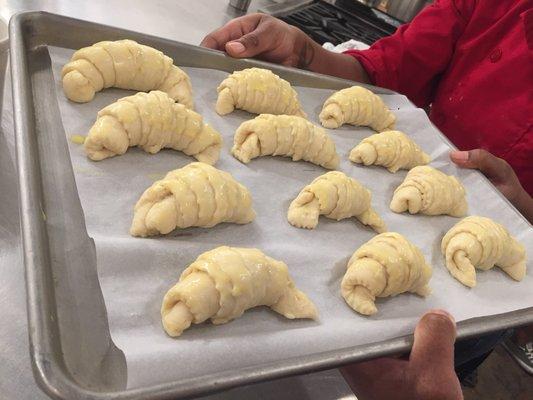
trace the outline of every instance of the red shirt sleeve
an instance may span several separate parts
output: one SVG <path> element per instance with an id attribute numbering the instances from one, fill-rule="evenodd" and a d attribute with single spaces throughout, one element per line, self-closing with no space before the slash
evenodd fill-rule
<path id="1" fill-rule="evenodd" d="M 367 51 L 350 50 L 344 53 L 354 56 L 363 66 L 367 72 L 373 84 L 393 90 L 406 95 L 415 104 L 420 107 L 425 107 L 431 103 L 441 74 L 445 71 L 453 56 L 455 44 L 465 28 L 474 7 L 475 0 L 438 0 L 433 4 L 426 7 L 417 15 L 412 22 L 401 26 L 393 35 L 382 39 L 373 44 Z"/>

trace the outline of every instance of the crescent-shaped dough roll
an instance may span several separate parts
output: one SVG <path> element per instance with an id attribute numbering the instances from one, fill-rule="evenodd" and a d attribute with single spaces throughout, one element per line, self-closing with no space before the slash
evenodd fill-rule
<path id="1" fill-rule="evenodd" d="M 157 181 L 144 192 L 135 206 L 133 220 L 130 231 L 130 235 L 144 237 L 168 233 L 177 228 L 182 229 L 194 226 L 209 228 L 223 222 L 242 224 L 250 223 L 255 217 L 255 213 L 252 207 L 252 201 L 249 191 L 229 174 L 204 163 L 195 162 L 176 170 L 171 171 L 161 180 Z"/>
<path id="2" fill-rule="evenodd" d="M 199 324 L 210 318 L 213 324 L 223 324 L 241 316 L 248 309 L 259 306 L 268 306 L 273 310 L 289 319 L 302 318 L 317 319 L 317 309 L 304 293 L 297 289 L 289 274 L 287 264 L 267 256 L 258 249 L 222 246 L 201 254 L 182 274 L 178 282 L 164 296 L 161 312 L 163 327 L 169 336 L 178 336 L 192 324 Z"/>
<path id="3" fill-rule="evenodd" d="M 380 97 L 369 90 L 359 86 L 354 86 L 336 92 L 326 100 L 319 117 L 321 122 L 324 127 L 332 129 L 337 128 L 344 124 L 348 124 L 360 126 L 368 126 L 379 132 L 386 130 L 393 129 L 396 118 L 394 114 L 389 110 Z"/>
<path id="4" fill-rule="evenodd" d="M 378 232 L 386 232 L 386 227 L 384 222 L 371 206 L 371 192 L 357 181 L 338 171 L 331 171 L 314 179 L 310 184 L 306 186 L 290 204 L 287 217 L 290 224 L 299 228 L 313 229 L 318 225 L 319 215 L 323 215 L 331 219 L 340 220 L 352 217 L 356 217 L 360 222 L 371 227 Z"/>
<path id="5" fill-rule="evenodd" d="M 138 43 L 132 40 L 119 40 L 117 41 L 105 41 L 96 43 L 91 46 L 80 49 L 74 53 L 70 61 L 62 68 L 62 80 L 64 92 L 68 99 L 79 103 L 90 102 L 94 97 L 95 93 L 105 88 L 113 87 L 141 91 L 160 90 L 165 92 L 174 100 L 191 109 L 193 108 L 192 87 L 188 75 L 182 70 L 173 64 L 173 60 L 158 50 Z"/>
<path id="6" fill-rule="evenodd" d="M 447 232 L 441 241 L 441 250 L 446 259 L 446 265 L 452 276 L 468 287 L 474 287 L 476 283 L 476 269 L 487 270 L 497 266 L 515 280 L 519 281 L 523 279 L 526 273 L 526 253 L 523 245 L 518 242 L 503 226 L 486 217 L 470 216 L 460 221 Z"/>
<path id="7" fill-rule="evenodd" d="M 137 146 L 152 154 L 159 152 L 163 147 L 181 151 L 188 155 L 194 156 L 197 160 L 214 165 L 218 159 L 222 143 L 222 136 L 210 126 L 204 123 L 201 115 L 172 100 L 166 93 L 159 91 L 153 91 L 149 93 L 140 92 L 135 95 L 122 98 L 104 108 L 99 112 L 95 123 L 90 130 L 85 143 L 85 150 L 89 158 L 96 161 L 117 155 L 123 155 L 131 146 Z"/>
<path id="8" fill-rule="evenodd" d="M 421 251 L 400 234 L 393 232 L 388 232 L 377 235 L 363 245 L 353 254 L 348 263 L 346 272 L 341 283 L 341 293 L 348 305 L 357 312 L 364 315 L 371 315 L 377 312 L 375 297 L 385 297 L 394 296 L 406 292 L 414 293 L 425 297 L 431 293 L 428 283 L 432 275 L 432 267 L 427 264 Z"/>
<path id="9" fill-rule="evenodd" d="M 233 112 L 235 108 L 258 114 L 264 113 L 280 115 L 280 114 L 305 116 L 298 99 L 298 95 L 288 82 L 269 70 L 258 68 L 249 68 L 243 70 L 234 72 L 221 82 L 217 89 L 218 95 L 216 106 L 216 112 L 220 115 L 225 115 Z"/>
<path id="10" fill-rule="evenodd" d="M 390 209 L 398 214 L 408 210 L 412 214 L 420 213 L 427 215 L 441 215 L 446 214 L 456 217 L 461 217 L 465 215 L 468 208 L 465 195 L 465 190 L 463 186 L 456 177 L 447 175 L 436 169 L 429 166 L 417 166 L 410 170 L 402 183 L 394 192 L 392 200 L 390 204 Z"/>
<path id="11" fill-rule="evenodd" d="M 405 134 L 399 131 L 384 131 L 384 132 L 372 135 L 362 140 L 350 153 L 349 158 L 352 162 L 359 163 L 366 165 L 378 165 L 386 167 L 390 172 L 394 173 L 401 169 L 410 169 L 416 166 L 428 164 L 431 160 L 429 156 L 421 150 L 419 146 Z"/>
<path id="12" fill-rule="evenodd" d="M 271 155 L 289 156 L 294 161 L 302 160 L 311 162 L 329 169 L 338 168 L 339 160 L 334 142 L 322 128 L 318 127 L 301 117 L 284 115 L 261 114 L 257 117 L 241 124 L 235 133 L 232 154 L 243 163 L 247 163 L 252 159 L 260 156 Z"/>

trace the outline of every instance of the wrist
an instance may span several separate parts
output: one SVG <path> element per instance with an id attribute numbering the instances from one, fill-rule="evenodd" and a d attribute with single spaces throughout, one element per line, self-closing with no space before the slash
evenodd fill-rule
<path id="1" fill-rule="evenodd" d="M 317 47 L 322 48 L 319 44 L 315 42 L 307 35 L 297 27 L 290 27 L 294 30 L 295 40 L 295 53 L 296 59 L 295 66 L 301 69 L 312 70 L 311 66 L 315 61 L 315 56 L 317 52 Z"/>
<path id="2" fill-rule="evenodd" d="M 327 50 L 317 43 L 313 42 L 313 58 L 308 68 L 309 70 L 325 74 L 334 75 L 331 67 L 335 64 L 334 57 L 339 55 Z"/>
<path id="3" fill-rule="evenodd" d="M 308 38 L 310 43 L 307 44 L 308 48 L 307 53 L 313 55 L 308 57 L 308 63 L 306 67 L 308 70 L 345 79 L 366 83 L 370 83 L 369 77 L 364 69 L 357 59 L 349 55 L 341 53 L 335 53 L 325 49 L 322 46 Z"/>

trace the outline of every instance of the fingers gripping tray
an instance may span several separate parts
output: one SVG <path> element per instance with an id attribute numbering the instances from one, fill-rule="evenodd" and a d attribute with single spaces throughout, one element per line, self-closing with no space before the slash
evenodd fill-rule
<path id="1" fill-rule="evenodd" d="M 358 317 L 343 303 L 338 286 L 350 253 L 374 234 L 350 221 L 340 223 L 321 221 L 316 232 L 297 230 L 285 223 L 283 211 L 306 182 L 325 172 L 319 167 L 282 160 L 255 160 L 245 167 L 229 155 L 234 127 L 249 117 L 239 111 L 222 119 L 213 112 L 216 83 L 229 73 L 248 67 L 267 67 L 296 87 L 311 121 L 316 124 L 320 101 L 334 90 L 352 86 L 353 82 L 251 60 L 234 60 L 222 53 L 125 30 L 41 12 L 16 14 L 10 22 L 11 60 L 24 256 L 26 272 L 30 349 L 36 381 L 51 397 L 63 399 L 156 399 L 189 397 L 249 383 L 312 371 L 408 350 L 412 343 L 411 331 L 421 310 L 444 304 L 414 300 L 413 316 L 397 315 L 404 325 L 392 336 L 360 340 L 358 328 L 386 322 Z M 108 230 L 117 226 L 126 233 L 110 242 L 95 227 L 93 213 L 86 205 L 88 191 L 99 192 L 97 182 L 113 182 L 94 168 L 105 168 L 103 164 L 89 164 L 67 137 L 89 127 L 95 116 L 94 107 L 108 104 L 126 94 L 119 91 L 97 94 L 94 104 L 71 106 L 58 90 L 57 67 L 72 51 L 99 41 L 129 38 L 161 50 L 191 75 L 198 110 L 224 135 L 224 144 L 218 166 L 251 186 L 259 220 L 245 227 L 232 227 L 232 243 L 220 243 L 225 228 L 215 228 L 212 233 L 189 230 L 180 236 L 158 239 L 131 239 L 126 234 L 133 207 L 130 201 L 120 205 L 124 210 L 124 220 L 109 223 Z M 283 245 L 269 247 L 268 243 L 254 243 L 261 235 L 273 241 L 293 236 L 304 244 L 311 233 L 324 236 L 331 249 L 318 249 L 331 257 L 315 266 L 293 247 L 286 249 L 288 266 L 320 309 L 320 322 L 285 322 L 261 309 L 227 325 L 192 328 L 178 339 L 166 338 L 158 320 L 158 308 L 165 290 L 174 282 L 160 278 L 161 270 L 153 269 L 153 287 L 140 275 L 135 283 L 139 288 L 138 299 L 149 291 L 149 301 L 134 307 L 126 301 L 116 305 L 114 294 L 129 291 L 121 279 L 110 278 L 111 265 L 124 256 L 118 251 L 126 240 L 136 240 L 136 246 L 157 252 L 164 265 L 167 279 L 174 279 L 200 252 L 224 244 L 247 247 L 263 246 L 281 260 Z M 533 310 L 527 300 L 522 307 L 494 308 L 492 312 L 465 315 L 458 324 L 458 336 L 464 338 L 533 321 Z M 482 188 L 483 193 L 473 194 L 469 204 L 487 196 L 495 202 L 494 210 L 503 209 L 501 217 L 515 220 L 514 231 L 519 230 L 531 258 L 531 226 L 476 172 L 470 171 L 462 177 L 469 192 L 468 184 Z M 130 149 L 130 153 L 109 161 L 117 164 L 115 182 L 133 181 L 135 176 L 120 176 L 122 166 L 130 156 L 162 173 L 190 162 L 185 156 L 166 153 L 152 157 Z M 340 130 L 334 135 L 344 169 L 370 187 L 380 172 L 351 165 L 346 159 L 350 148 L 370 130 Z M 421 132 L 417 140 L 443 166 L 449 144 L 422 114 L 418 123 L 407 127 Z M 374 191 L 378 210 L 392 229 L 400 230 L 411 221 L 408 216 L 394 215 L 384 207 L 402 176 L 380 175 L 391 181 L 384 192 Z M 375 93 L 388 97 L 388 107 L 406 108 L 405 115 L 421 114 L 406 99 L 387 90 L 368 86 Z M 436 238 L 423 249 L 427 260 L 442 272 L 436 278 L 455 284 L 443 268 Z M 276 345 L 262 350 L 263 359 L 242 363 L 254 353 L 253 324 L 264 329 L 258 340 L 279 340 Z M 122 319 L 146 321 L 155 336 L 146 344 L 146 337 L 137 330 L 116 333 Z M 150 265 L 134 265 L 147 258 L 132 251 L 127 257 L 132 267 L 123 276 L 130 283 Z M 342 318 L 346 335 L 336 337 L 334 318 Z M 282 201 L 268 197 L 267 191 L 279 184 Z M 335 223 L 349 240 L 336 246 Z M 189 350 L 201 345 L 206 350 L 194 360 Z M 264 190 L 251 185 L 264 174 L 266 181 Z M 148 354 L 155 342 L 165 348 L 165 352 Z M 308 346 L 292 352 L 294 338 Z M 309 275 L 322 273 L 323 281 L 307 281 Z M 277 220 L 287 225 L 284 232 L 277 232 Z M 294 260 L 297 255 L 306 261 L 300 268 Z M 456 220 L 450 217 L 443 226 L 451 227 Z M 62 48 L 58 56 L 51 53 L 51 47 Z M 167 347 L 181 350 L 165 356 Z M 319 340 L 331 333 L 329 345 Z M 114 202 L 102 192 L 102 202 Z M 150 179 L 140 176 L 144 188 Z M 285 180 L 293 184 L 290 189 L 283 187 Z M 227 363 L 227 368 L 209 366 Z M 238 348 L 250 350 L 243 355 Z M 274 330 L 283 323 L 284 330 Z M 150 289 L 142 290 L 145 281 Z M 131 347 L 139 350 L 132 356 Z M 145 365 L 138 359 L 151 361 Z"/>

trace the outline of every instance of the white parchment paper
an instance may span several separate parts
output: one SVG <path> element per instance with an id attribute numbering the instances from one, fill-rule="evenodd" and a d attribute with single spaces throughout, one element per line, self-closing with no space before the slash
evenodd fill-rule
<path id="1" fill-rule="evenodd" d="M 391 174 L 385 168 L 354 165 L 348 159 L 349 151 L 363 138 L 373 133 L 370 129 L 349 127 L 328 131 L 335 142 L 341 159 L 340 169 L 372 190 L 372 204 L 385 221 L 390 231 L 400 232 L 420 248 L 433 268 L 432 295 L 424 299 L 410 294 L 377 300 L 379 313 L 371 317 L 360 316 L 347 306 L 340 294 L 340 284 L 348 259 L 355 250 L 376 233 L 352 219 L 337 222 L 321 217 L 318 227 L 312 231 L 293 228 L 286 220 L 288 205 L 303 187 L 326 170 L 307 162 L 293 162 L 283 157 L 262 157 L 245 166 L 230 155 L 235 128 L 254 115 L 239 111 L 220 118 L 214 110 L 217 85 L 228 73 L 214 70 L 185 68 L 192 80 L 196 110 L 223 135 L 224 144 L 217 168 L 227 171 L 251 190 L 258 218 L 248 225 L 221 224 L 211 229 L 190 228 L 167 236 L 148 239 L 131 238 L 128 233 L 135 203 L 145 189 L 167 172 L 196 160 L 176 151 L 164 150 L 154 156 L 132 147 L 125 155 L 98 162 L 87 160 L 82 146 L 69 141 L 70 154 L 89 235 L 96 241 L 98 273 L 107 308 L 112 338 L 117 346 L 124 351 L 128 366 L 128 387 L 135 387 L 188 377 L 196 377 L 217 372 L 398 337 L 412 332 L 417 320 L 424 311 L 436 307 L 448 310 L 459 320 L 502 313 L 533 306 L 533 275 L 531 261 L 526 278 L 518 284 L 498 269 L 478 273 L 478 286 L 470 290 L 451 277 L 444 265 L 440 247 L 441 236 L 460 219 L 445 216 L 432 217 L 394 214 L 388 207 L 393 191 L 404 179 L 406 171 Z M 297 285 L 315 302 L 320 314 L 320 321 L 288 320 L 265 308 L 250 309 L 239 319 L 224 325 L 214 326 L 209 323 L 193 326 L 177 339 L 169 338 L 161 328 L 160 308 L 163 295 L 177 280 L 180 274 L 200 253 L 221 245 L 261 248 L 268 255 L 286 262 Z M 457 169 L 448 159 L 449 147 L 421 109 L 416 108 L 402 95 L 387 95 L 382 98 L 397 116 L 397 128 L 409 134 L 432 158 L 432 166 L 459 177 L 467 189 L 469 214 L 488 216 L 505 225 L 526 247 L 529 256 L 533 256 L 533 229 L 497 193 L 495 189 L 477 172 Z M 61 68 L 73 52 L 62 49 L 51 49 L 58 98 L 67 138 L 77 134 L 85 135 L 94 122 L 98 110 L 131 92 L 113 89 L 98 93 L 92 102 L 83 105 L 70 102 L 63 95 L 59 79 Z M 311 121 L 318 124 L 318 114 L 324 101 L 333 91 L 295 87 Z"/>

